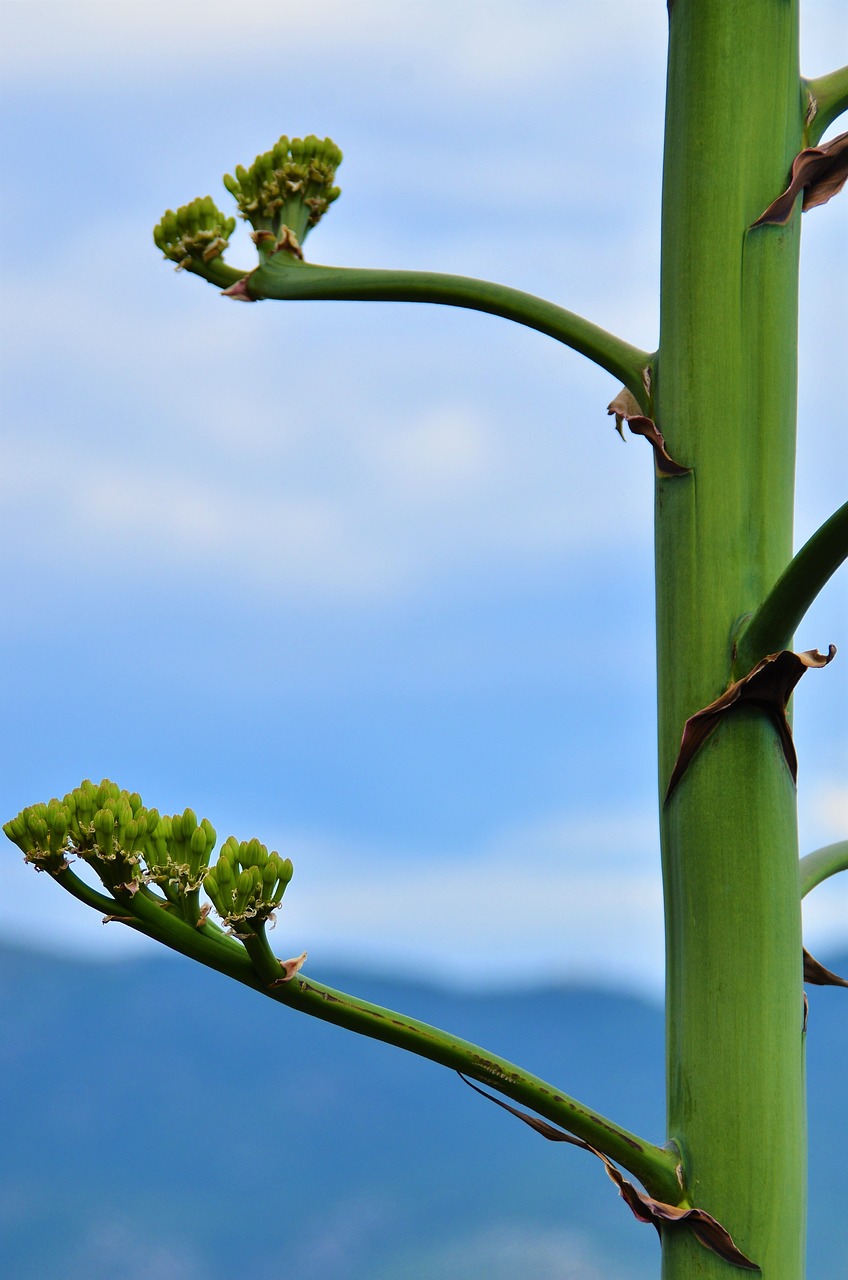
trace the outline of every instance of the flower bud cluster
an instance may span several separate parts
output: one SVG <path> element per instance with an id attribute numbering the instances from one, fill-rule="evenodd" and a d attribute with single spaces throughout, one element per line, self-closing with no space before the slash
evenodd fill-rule
<path id="1" fill-rule="evenodd" d="M 143 878 L 140 862 L 149 835 L 156 827 L 159 817 L 156 811 L 145 809 L 138 794 L 123 791 L 115 784 L 105 778 L 98 786 L 87 780 L 60 801 L 54 797 L 46 804 L 36 804 L 25 809 L 2 829 L 22 850 L 26 860 L 38 868 L 56 874 L 68 866 L 67 855 L 72 853 L 90 863 L 108 887 L 129 886 L 137 888 Z"/>
<path id="2" fill-rule="evenodd" d="M 199 907 L 199 890 L 203 888 L 223 921 L 237 937 L 254 940 L 280 903 L 293 872 L 291 860 L 269 850 L 257 839 L 241 842 L 231 835 L 224 843 L 214 867 L 208 867 L 217 836 L 210 822 L 190 809 L 168 817 L 144 806 L 138 793 L 129 793 L 105 778 L 98 786 L 88 780 L 62 798 L 28 807 L 3 827 L 5 834 L 21 849 L 27 862 L 56 876 L 68 871 L 70 855 L 89 863 L 112 895 L 133 911 L 127 896 L 139 894 L 196 927 L 203 925 L 210 907 Z"/>
<path id="3" fill-rule="evenodd" d="M 168 259 L 176 262 L 178 268 L 186 268 L 195 265 L 206 265 L 224 252 L 237 223 L 234 217 L 226 218 L 209 196 L 198 198 L 174 211 L 168 210 L 154 229 L 153 235 L 154 241 Z"/>
<path id="4" fill-rule="evenodd" d="M 41 870 L 56 874 L 68 866 L 66 855 L 68 844 L 68 822 L 65 807 L 54 797 L 47 804 L 41 803 L 26 808 L 2 827 L 7 837 L 20 848 L 24 855 L 25 860 Z"/>
<path id="5" fill-rule="evenodd" d="M 237 201 L 241 215 L 252 224 L 257 245 L 264 252 L 286 249 L 300 257 L 300 246 L 308 232 L 319 222 L 331 203 L 338 198 L 340 191 L 334 184 L 336 170 L 342 159 L 342 153 L 331 139 L 310 135 L 303 139 L 282 137 L 271 150 L 257 157 L 250 167 L 236 166 L 235 176 L 224 175 L 224 184 Z"/>
<path id="6" fill-rule="evenodd" d="M 205 817 L 199 823 L 193 810 L 188 808 L 181 814 L 160 817 L 158 824 L 145 846 L 145 859 L 148 881 L 157 884 L 173 904 L 179 905 L 186 894 L 194 892 L 202 885 L 207 871 L 209 859 L 217 839 L 216 831 Z"/>
<path id="7" fill-rule="evenodd" d="M 255 838 L 246 842 L 238 842 L 232 835 L 223 844 L 216 864 L 210 868 L 204 881 L 204 889 L 219 915 L 237 936 L 269 919 L 280 904 L 284 893 L 293 873 L 291 860 L 269 850 Z"/>

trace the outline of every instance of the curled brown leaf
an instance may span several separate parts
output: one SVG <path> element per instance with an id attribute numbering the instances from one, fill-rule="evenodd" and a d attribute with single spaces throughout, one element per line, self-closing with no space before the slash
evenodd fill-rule
<path id="1" fill-rule="evenodd" d="M 301 969 L 307 958 L 307 952 L 303 952 L 300 956 L 284 961 L 280 961 L 281 968 L 284 974 L 270 985 L 276 986 L 290 982 Z"/>
<path id="2" fill-rule="evenodd" d="M 666 803 L 699 749 L 729 711 L 738 706 L 752 706 L 760 708 L 772 719 L 778 732 L 786 761 L 794 781 L 797 777 L 797 757 L 786 711 L 788 699 L 806 669 L 825 667 L 836 655 L 836 646 L 830 645 L 826 656 L 814 650 L 797 653 L 787 650 L 766 656 L 743 678 L 733 683 L 719 698 L 691 716 L 685 723 L 679 752 L 669 781 L 665 799 Z"/>
<path id="3" fill-rule="evenodd" d="M 232 299 L 248 302 L 252 302 L 256 301 L 249 292 L 248 281 L 251 274 L 250 272 L 222 291 L 222 296 L 228 297 Z"/>
<path id="4" fill-rule="evenodd" d="M 623 423 L 627 422 L 629 428 L 633 434 L 644 436 L 650 443 L 654 451 L 656 468 L 661 476 L 677 476 L 690 473 L 691 469 L 678 464 L 667 452 L 663 436 L 652 419 L 642 413 L 641 409 L 632 393 L 626 388 L 622 388 L 616 397 L 608 406 L 607 413 L 615 416 L 616 429 L 624 440 Z"/>
<path id="5" fill-rule="evenodd" d="M 848 133 L 844 133 L 828 142 L 802 150 L 793 161 L 789 185 L 752 225 L 752 229 L 767 224 L 784 225 L 789 221 L 798 195 L 803 191 L 802 211 L 825 203 L 838 193 L 848 178 Z"/>
<path id="6" fill-rule="evenodd" d="M 660 1234 L 662 1228 L 674 1229 L 685 1224 L 690 1229 L 700 1243 L 726 1261 L 743 1269 L 759 1271 L 759 1266 L 741 1252 L 726 1229 L 713 1217 L 705 1211 L 697 1208 L 676 1206 L 659 1201 L 638 1190 L 605 1154 L 588 1143 L 537 1117 L 514 1107 L 475 1084 L 462 1073 L 458 1072 L 461 1078 L 470 1088 L 508 1112 L 551 1141 L 568 1143 L 591 1153 L 601 1160 L 609 1177 L 615 1184 L 622 1198 L 639 1221 L 653 1224 Z"/>
<path id="7" fill-rule="evenodd" d="M 803 954 L 803 967 L 804 981 L 812 985 L 848 987 L 848 981 L 826 968 L 811 955 L 805 948 Z"/>

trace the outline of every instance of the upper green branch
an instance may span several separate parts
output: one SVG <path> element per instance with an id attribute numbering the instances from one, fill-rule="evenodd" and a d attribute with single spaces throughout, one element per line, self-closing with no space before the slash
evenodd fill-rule
<path id="1" fill-rule="evenodd" d="M 334 178 L 343 155 L 331 140 L 310 136 L 304 139 L 282 138 L 247 169 L 237 165 L 234 177 L 227 174 L 224 184 L 237 201 L 240 215 L 250 223 L 260 262 L 258 269 L 242 273 L 226 264 L 222 256 L 234 227 L 207 196 L 166 214 L 154 232 L 155 242 L 177 266 L 203 277 L 232 296 L 246 299 L 403 301 L 439 303 L 496 314 L 545 333 L 591 359 L 626 385 L 644 411 L 649 412 L 648 372 L 652 356 L 577 315 L 538 297 L 495 283 L 439 273 L 314 266 L 303 263 L 302 242 L 340 193 Z"/>
<path id="2" fill-rule="evenodd" d="M 848 66 L 844 66 L 824 76 L 803 82 L 808 96 L 808 114 L 807 135 L 808 145 L 814 146 L 822 137 L 829 125 L 848 109 Z"/>
<path id="3" fill-rule="evenodd" d="M 790 562 L 760 606 L 747 622 L 737 638 L 734 670 L 748 672 L 765 656 L 790 647 L 795 629 L 823 587 L 848 556 L 848 503 L 845 503 L 817 530 Z"/>
<path id="4" fill-rule="evenodd" d="M 217 834 L 190 810 L 168 819 L 144 807 L 138 794 L 131 795 L 106 780 L 97 787 L 87 781 L 63 798 L 27 808 L 2 829 L 22 850 L 27 861 L 49 874 L 69 892 L 110 919 L 123 921 L 161 943 L 293 1008 L 460 1071 L 527 1106 L 598 1149 L 635 1175 L 653 1196 L 676 1205 L 683 1196 L 676 1153 L 646 1142 L 530 1073 L 480 1047 L 427 1024 L 335 990 L 296 973 L 304 957 L 281 963 L 270 949 L 264 926 L 279 906 L 292 874 L 292 864 L 256 841 L 225 840 L 214 868 L 208 865 Z M 80 857 L 98 874 L 109 896 L 92 889 L 69 868 L 68 856 Z M 198 892 L 205 889 L 230 933 L 225 933 L 207 918 L 209 907 L 199 907 Z"/>
<path id="5" fill-rule="evenodd" d="M 344 268 L 307 264 L 286 253 L 278 253 L 245 279 L 244 286 L 249 297 L 257 299 L 424 302 L 472 309 L 504 317 L 549 335 L 600 365 L 628 387 L 642 406 L 646 406 L 645 372 L 651 361 L 651 354 L 635 347 L 580 316 L 548 301 L 505 285 L 462 276 L 431 272 L 359 268 Z"/>

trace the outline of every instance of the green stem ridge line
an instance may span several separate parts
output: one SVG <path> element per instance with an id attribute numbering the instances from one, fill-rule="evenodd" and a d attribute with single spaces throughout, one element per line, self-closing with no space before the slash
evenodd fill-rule
<path id="1" fill-rule="evenodd" d="M 670 1203 L 679 1203 L 684 1193 L 678 1176 L 679 1154 L 643 1140 L 509 1061 L 435 1027 L 349 995 L 302 976 L 270 986 L 259 976 L 244 946 L 213 926 L 194 928 L 162 906 L 153 895 L 116 890 L 114 899 L 104 896 L 67 869 L 53 877 L 74 896 L 105 915 L 129 924 L 166 946 L 244 984 L 282 1004 L 462 1072 L 525 1105 L 604 1152 L 641 1181 L 650 1195 Z"/>
<path id="2" fill-rule="evenodd" d="M 816 109 L 807 129 L 809 145 L 817 145 L 829 125 L 848 109 L 848 66 L 844 66 L 828 74 L 818 78 L 804 81 L 804 86 L 810 96 L 810 103 L 815 102 Z"/>
<path id="3" fill-rule="evenodd" d="M 821 590 L 848 556 L 848 503 L 845 503 L 821 526 L 793 558 L 739 636 L 734 669 L 744 674 L 766 655 L 790 647 L 794 631 Z"/>
<path id="4" fill-rule="evenodd" d="M 304 263 L 281 251 L 247 277 L 245 283 L 254 299 L 423 302 L 473 309 L 506 318 L 546 334 L 592 360 L 626 385 L 644 409 L 649 409 L 645 378 L 653 356 L 635 347 L 580 316 L 553 303 L 505 285 L 450 274 L 399 270 L 330 267 Z"/>
<path id="5" fill-rule="evenodd" d="M 823 847 L 807 855 L 800 860 L 801 892 L 802 898 L 825 880 L 838 873 L 848 869 L 848 840 L 843 840 Z"/>

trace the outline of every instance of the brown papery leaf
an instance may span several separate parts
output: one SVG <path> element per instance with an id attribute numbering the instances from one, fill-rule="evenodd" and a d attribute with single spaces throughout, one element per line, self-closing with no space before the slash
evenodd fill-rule
<path id="1" fill-rule="evenodd" d="M 844 133 L 824 144 L 802 150 L 793 162 L 788 187 L 765 211 L 752 225 L 752 229 L 766 224 L 785 225 L 791 216 L 797 196 L 803 191 L 802 211 L 824 204 L 840 191 L 848 178 L 848 133 Z"/>
<path id="2" fill-rule="evenodd" d="M 766 656 L 744 677 L 730 686 L 723 695 L 688 719 L 684 727 L 680 748 L 669 782 L 665 798 L 666 802 L 685 773 L 698 750 L 717 727 L 724 715 L 736 706 L 755 706 L 764 711 L 774 722 L 793 781 L 797 781 L 797 757 L 786 711 L 789 697 L 806 669 L 825 667 L 836 655 L 836 646 L 830 644 L 827 656 L 813 650 L 796 653 L 786 650 Z"/>
<path id="3" fill-rule="evenodd" d="M 248 281 L 252 272 L 250 272 L 227 288 L 223 290 L 221 296 L 227 297 L 248 302 L 252 302 L 256 301 L 249 292 Z"/>
<path id="4" fill-rule="evenodd" d="M 650 443 L 654 451 L 656 468 L 661 476 L 677 476 L 689 473 L 692 469 L 681 465 L 671 458 L 666 449 L 664 438 L 651 418 L 644 415 L 633 394 L 627 388 L 623 388 L 607 408 L 608 415 L 615 415 L 616 429 L 624 440 L 623 424 L 625 420 L 633 434 L 644 436 Z"/>
<path id="5" fill-rule="evenodd" d="M 275 987 L 290 982 L 301 969 L 307 958 L 307 952 L 303 952 L 300 956 L 284 961 L 280 961 L 281 968 L 283 971 L 283 976 L 275 980 L 271 985 Z"/>
<path id="6" fill-rule="evenodd" d="M 804 981 L 812 985 L 848 987 L 848 981 L 821 965 L 805 948 L 803 954 L 803 969 Z"/>
<path id="7" fill-rule="evenodd" d="M 475 1084 L 459 1071 L 462 1080 L 475 1091 L 511 1114 L 551 1141 L 568 1143 L 590 1152 L 603 1162 L 608 1175 L 615 1184 L 625 1202 L 639 1221 L 653 1224 L 660 1234 L 663 1227 L 673 1229 L 682 1224 L 688 1226 L 700 1243 L 723 1259 L 743 1269 L 759 1271 L 759 1266 L 744 1255 L 738 1248 L 725 1228 L 705 1210 L 670 1205 L 654 1199 L 634 1186 L 605 1154 L 588 1143 L 539 1118 L 514 1107 Z"/>

